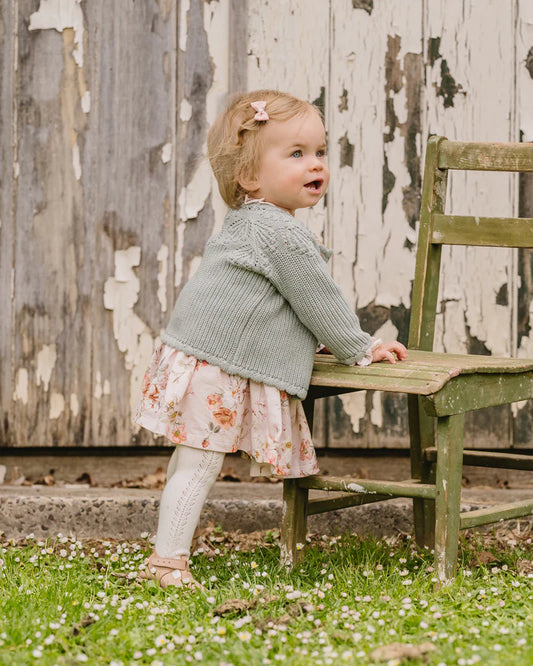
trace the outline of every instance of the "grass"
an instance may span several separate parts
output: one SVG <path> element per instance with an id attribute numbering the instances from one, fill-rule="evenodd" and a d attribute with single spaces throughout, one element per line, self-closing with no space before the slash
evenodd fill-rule
<path id="1" fill-rule="evenodd" d="M 527 533 L 468 537 L 462 543 L 460 573 L 452 584 L 436 587 L 430 551 L 418 551 L 408 536 L 385 540 L 344 537 L 312 537 L 303 564 L 290 571 L 280 567 L 278 535 L 272 532 L 249 536 L 223 535 L 211 528 L 206 537 L 211 553 L 199 552 L 193 558 L 193 573 L 208 587 L 207 593 L 160 590 L 153 582 L 137 584 L 133 577 L 150 549 L 150 543 L 81 542 L 62 537 L 44 542 L 29 538 L 21 543 L 4 543 L 0 551 L 0 664 L 124 664 L 181 664 L 194 663 L 219 665 L 300 664 L 371 664 L 373 650 L 394 643 L 409 644 L 421 650 L 419 657 L 408 660 L 410 665 L 495 664 L 516 665 L 533 664 L 533 544 Z M 408 663 L 390 653 L 377 662 L 390 665 Z"/>

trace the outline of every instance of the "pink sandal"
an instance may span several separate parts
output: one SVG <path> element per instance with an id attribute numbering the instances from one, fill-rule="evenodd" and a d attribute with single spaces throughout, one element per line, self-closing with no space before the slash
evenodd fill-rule
<path id="1" fill-rule="evenodd" d="M 160 558 L 154 550 L 148 559 L 146 568 L 140 571 L 138 577 L 142 580 L 155 580 L 163 589 L 171 586 L 189 588 L 196 588 L 205 591 L 205 588 L 195 580 L 190 572 L 188 559 L 184 556 L 181 558 Z"/>

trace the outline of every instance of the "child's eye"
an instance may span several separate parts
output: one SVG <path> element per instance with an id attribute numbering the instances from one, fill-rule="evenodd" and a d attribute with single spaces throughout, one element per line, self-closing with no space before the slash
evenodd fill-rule
<path id="1" fill-rule="evenodd" d="M 294 157 L 302 157 L 303 154 L 301 150 L 297 150 L 293 152 L 291 156 Z"/>
<path id="2" fill-rule="evenodd" d="M 318 158 L 319 157 L 325 157 L 327 153 L 326 149 L 321 149 L 323 150 L 318 150 L 316 154 Z"/>

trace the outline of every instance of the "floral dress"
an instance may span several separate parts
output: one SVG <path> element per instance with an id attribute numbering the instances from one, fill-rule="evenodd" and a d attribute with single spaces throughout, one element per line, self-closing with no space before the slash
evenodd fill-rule
<path id="1" fill-rule="evenodd" d="M 135 422 L 156 434 L 163 435 L 175 444 L 227 453 L 241 451 L 248 455 L 252 462 L 251 475 L 273 475 L 288 478 L 294 478 L 317 474 L 319 470 L 310 432 L 304 412 L 301 400 L 274 387 L 226 373 L 218 367 L 177 350 L 163 343 L 156 349 L 144 377 L 141 397 L 136 413 Z"/>

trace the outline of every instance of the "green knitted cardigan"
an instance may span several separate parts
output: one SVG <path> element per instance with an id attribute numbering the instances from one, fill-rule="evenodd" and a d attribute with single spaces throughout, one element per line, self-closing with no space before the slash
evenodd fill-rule
<path id="1" fill-rule="evenodd" d="M 319 243 L 308 229 L 287 212 L 267 203 L 252 203 L 228 212 L 221 231 L 208 240 L 203 258 L 196 272 L 180 293 L 167 328 L 162 337 L 163 342 L 190 355 L 220 367 L 223 371 L 270 385 L 304 399 L 308 390 L 317 342 L 323 343 L 344 364 L 351 365 L 362 359 L 372 344 L 372 338 L 362 331 L 357 317 L 329 273 L 326 264 L 332 252 Z"/>

